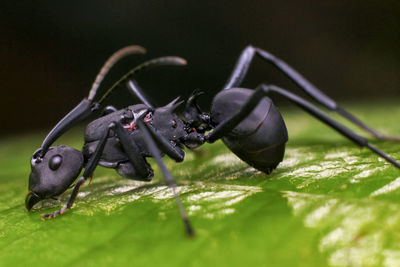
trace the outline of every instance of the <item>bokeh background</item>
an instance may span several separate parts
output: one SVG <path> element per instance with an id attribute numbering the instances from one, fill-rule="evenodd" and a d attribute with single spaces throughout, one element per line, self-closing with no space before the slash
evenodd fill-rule
<path id="1" fill-rule="evenodd" d="M 0 8 L 0 136 L 19 134 L 50 128 L 87 94 L 95 76 L 108 56 L 121 47 L 132 44 L 138 44 L 147 48 L 148 54 L 144 56 L 133 56 L 123 60 L 108 76 L 103 87 L 103 91 L 120 77 L 123 73 L 144 60 L 163 55 L 178 55 L 188 59 L 189 65 L 183 68 L 171 67 L 157 69 L 139 76 L 138 81 L 153 101 L 160 105 L 165 104 L 178 95 L 186 97 L 196 88 L 206 91 L 200 104 L 207 110 L 215 93 L 219 91 L 228 77 L 241 50 L 248 44 L 253 44 L 269 51 L 288 62 L 331 97 L 344 102 L 360 101 L 393 100 L 400 99 L 400 2 L 396 0 L 352 0 L 266 1 L 258 0 L 236 1 L 198 1 L 190 0 L 116 1 L 96 0 L 92 1 L 0 1 Z M 243 86 L 251 88 L 262 82 L 277 84 L 304 95 L 281 74 L 269 65 L 258 60 L 253 65 Z M 119 90 L 108 102 L 121 107 L 135 102 L 125 90 Z"/>

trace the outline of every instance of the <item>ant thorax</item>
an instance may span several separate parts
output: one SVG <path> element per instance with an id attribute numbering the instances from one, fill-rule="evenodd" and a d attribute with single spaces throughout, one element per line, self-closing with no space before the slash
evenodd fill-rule
<path id="1" fill-rule="evenodd" d="M 185 124 L 177 115 L 174 111 L 168 108 L 163 107 L 159 108 L 156 108 L 150 117 L 151 121 L 147 122 L 149 125 L 153 126 L 155 130 L 170 141 L 176 144 L 180 144 L 185 135 L 187 134 L 185 130 Z M 146 123 L 146 117 L 145 120 Z"/>
<path id="2" fill-rule="evenodd" d="M 129 110 L 131 114 L 131 116 L 126 116 L 124 113 L 123 118 L 123 126 L 128 132 L 132 132 L 136 130 L 137 126 L 137 120 L 142 119 L 146 123 L 151 123 L 153 120 L 153 115 L 151 111 L 149 112 L 147 111 L 149 110 L 143 110 L 136 112 L 132 110 Z M 144 113 L 148 112 L 147 114 Z"/>

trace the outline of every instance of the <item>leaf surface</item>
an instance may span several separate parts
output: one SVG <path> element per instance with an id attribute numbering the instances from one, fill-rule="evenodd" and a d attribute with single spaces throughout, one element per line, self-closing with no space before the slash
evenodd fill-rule
<path id="1" fill-rule="evenodd" d="M 400 171 L 366 149 L 360 149 L 323 124 L 296 109 L 292 109 L 284 113 L 290 137 L 284 160 L 271 175 L 265 175 L 242 162 L 220 142 L 204 146 L 193 152 L 188 152 L 183 163 L 166 162 L 178 185 L 179 192 L 196 232 L 195 238 L 186 238 L 176 205 L 155 164 L 151 161 L 157 175 L 151 183 L 132 181 L 118 176 L 113 170 L 98 168 L 92 183 L 82 187 L 77 201 L 72 210 L 57 218 L 47 221 L 40 220 L 39 214 L 55 210 L 68 199 L 70 190 L 57 201 L 43 202 L 30 214 L 25 210 L 24 199 L 27 189 L 30 155 L 39 146 L 45 133 L 4 138 L 0 143 L 0 264 L 4 266 L 21 265 L 37 266 L 46 265 L 108 266 L 114 265 L 155 266 L 245 266 L 400 266 Z M 349 106 L 354 113 L 371 126 L 383 132 L 400 135 L 400 108 L 397 104 L 382 104 Z M 400 143 L 371 141 L 394 158 L 400 161 Z M 60 142 L 79 148 L 82 144 L 82 129 L 78 129 L 62 138 Z M 356 127 L 349 127 L 362 134 Z"/>

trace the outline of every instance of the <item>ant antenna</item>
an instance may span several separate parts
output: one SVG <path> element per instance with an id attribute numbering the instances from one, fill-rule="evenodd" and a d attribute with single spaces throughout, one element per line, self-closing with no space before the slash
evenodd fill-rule
<path id="1" fill-rule="evenodd" d="M 99 87 L 105 76 L 114 65 L 121 59 L 129 55 L 134 54 L 144 54 L 146 53 L 146 49 L 140 46 L 134 45 L 130 46 L 128 46 L 120 49 L 110 56 L 109 58 L 104 64 L 100 71 L 97 75 L 93 84 L 89 92 L 88 101 L 92 101 L 96 94 Z"/>
<path id="2" fill-rule="evenodd" d="M 182 58 L 174 56 L 165 56 L 167 57 L 162 57 L 153 59 L 145 62 L 139 65 L 132 69 L 118 80 L 118 81 L 111 86 L 101 98 L 98 102 L 98 104 L 101 104 L 111 93 L 111 92 L 121 84 L 124 83 L 133 77 L 134 75 L 146 70 L 153 68 L 153 67 L 169 65 L 174 65 L 178 66 L 185 65 L 187 64 L 186 60 Z"/>

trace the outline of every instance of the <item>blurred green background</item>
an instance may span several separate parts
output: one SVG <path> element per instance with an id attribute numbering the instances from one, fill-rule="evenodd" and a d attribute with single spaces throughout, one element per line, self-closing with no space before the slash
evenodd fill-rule
<path id="1" fill-rule="evenodd" d="M 178 55 L 187 59 L 190 64 L 184 68 L 161 68 L 140 76 L 139 82 L 157 103 L 164 104 L 178 95 L 186 97 L 196 88 L 206 91 L 202 104 L 207 110 L 213 96 L 225 82 L 241 50 L 248 44 L 259 46 L 286 60 L 326 93 L 336 99 L 367 101 L 371 99 L 400 97 L 400 69 L 400 2 L 394 0 L 276 1 L 249 0 L 245 1 L 112 1 L 98 0 L 76 2 L 66 1 L 0 1 L 0 86 L 2 94 L 0 107 L 1 125 L 0 136 L 52 127 L 59 119 L 86 95 L 96 74 L 107 57 L 117 49 L 130 44 L 139 44 L 149 49 L 146 56 L 129 57 L 116 67 L 104 83 L 105 88 L 130 68 L 146 59 L 164 55 Z M 257 61 L 253 66 L 244 87 L 253 87 L 263 81 L 280 85 L 290 89 L 295 89 L 282 75 L 267 64 Z M 121 89 L 110 102 L 121 107 L 133 102 Z"/>

